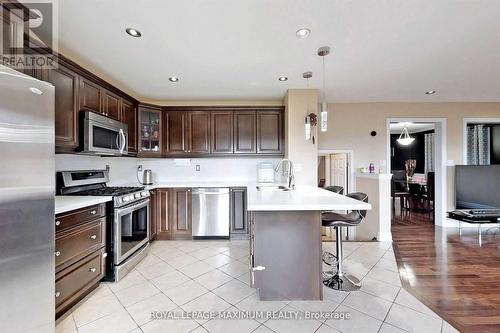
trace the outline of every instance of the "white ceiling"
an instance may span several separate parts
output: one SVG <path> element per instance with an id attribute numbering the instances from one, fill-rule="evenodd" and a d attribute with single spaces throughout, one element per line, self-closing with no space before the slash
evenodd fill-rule
<path id="1" fill-rule="evenodd" d="M 141 98 L 158 100 L 257 99 L 282 99 L 287 89 L 307 87 L 301 76 L 304 71 L 314 71 L 309 87 L 321 88 L 321 58 L 316 55 L 317 47 L 331 45 L 332 53 L 326 58 L 327 82 L 326 99 L 331 102 L 406 101 L 500 101 L 500 0 L 300 0 L 143 0 L 61 0 L 59 4 L 59 50 L 66 51 L 86 64 L 90 64 L 126 90 Z M 312 32 L 309 38 L 301 40 L 295 37 L 295 30 L 307 26 Z M 125 27 L 134 27 L 142 32 L 143 38 L 132 38 L 124 33 Z M 167 80 L 173 74 L 182 80 L 174 84 Z M 284 75 L 290 78 L 287 82 L 279 82 L 277 78 Z M 424 95 L 427 90 L 438 90 L 436 95 Z"/>
<path id="2" fill-rule="evenodd" d="M 405 126 L 407 128 L 409 133 L 416 133 L 425 131 L 434 130 L 435 128 L 435 124 L 431 123 L 419 123 L 405 122 L 402 122 L 398 123 L 390 123 L 390 133 L 393 134 L 400 134 Z"/>

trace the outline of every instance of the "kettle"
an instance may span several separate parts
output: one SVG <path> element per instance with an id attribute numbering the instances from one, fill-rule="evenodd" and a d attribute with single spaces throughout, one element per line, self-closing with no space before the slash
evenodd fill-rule
<path id="1" fill-rule="evenodd" d="M 145 169 L 143 173 L 143 180 L 142 184 L 145 185 L 151 185 L 153 184 L 152 179 L 152 171 L 149 169 Z"/>

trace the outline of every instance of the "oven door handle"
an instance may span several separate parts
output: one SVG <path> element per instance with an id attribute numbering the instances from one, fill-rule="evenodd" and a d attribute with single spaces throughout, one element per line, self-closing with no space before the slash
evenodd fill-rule
<path id="1" fill-rule="evenodd" d="M 142 201 L 140 202 L 131 206 L 122 207 L 118 208 L 115 208 L 115 215 L 119 216 L 127 214 L 139 208 L 141 208 L 148 205 L 150 203 L 150 199 L 149 198 Z"/>

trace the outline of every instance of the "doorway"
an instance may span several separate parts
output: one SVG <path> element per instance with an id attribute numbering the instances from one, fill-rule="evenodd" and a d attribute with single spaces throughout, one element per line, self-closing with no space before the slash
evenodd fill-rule
<path id="1" fill-rule="evenodd" d="M 395 206 L 392 211 L 394 217 L 404 217 L 406 223 L 432 223 L 439 226 L 444 226 L 446 222 L 446 184 L 447 180 L 446 173 L 446 119 L 442 118 L 388 118 L 387 123 L 387 154 L 388 168 L 393 175 L 391 195 L 396 200 L 391 200 Z"/>
<path id="2" fill-rule="evenodd" d="M 405 225 L 434 225 L 435 183 L 435 163 L 434 158 L 435 124 L 423 122 L 390 122 L 390 164 L 389 169 L 393 175 L 391 180 L 392 212 L 392 224 Z"/>
<path id="3" fill-rule="evenodd" d="M 332 150 L 326 151 L 319 151 L 318 158 L 318 187 L 337 186 L 341 186 L 344 188 L 343 195 L 354 191 L 354 186 L 353 181 L 354 177 L 353 170 L 350 169 L 353 162 L 353 155 L 352 151 L 342 151 Z"/>
<path id="4" fill-rule="evenodd" d="M 354 171 L 351 167 L 353 164 L 353 152 L 348 150 L 325 150 L 323 151 L 319 151 L 318 160 L 318 186 L 324 188 L 330 186 L 342 186 L 344 195 L 355 191 L 355 187 L 353 182 L 354 176 Z M 335 234 L 329 230 L 332 228 L 323 228 L 323 241 L 335 241 Z M 347 240 L 355 235 L 355 228 L 348 227 L 346 232 L 344 234 L 344 238 Z"/>

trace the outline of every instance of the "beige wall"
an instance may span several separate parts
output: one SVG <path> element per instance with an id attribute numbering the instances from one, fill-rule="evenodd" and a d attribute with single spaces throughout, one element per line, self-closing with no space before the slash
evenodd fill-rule
<path id="1" fill-rule="evenodd" d="M 317 141 L 313 144 L 312 140 L 306 140 L 304 125 L 306 115 L 312 112 L 317 114 L 318 102 L 318 90 L 314 89 L 290 89 L 285 96 L 285 134 L 286 156 L 294 162 L 295 167 L 296 184 L 301 185 L 306 185 L 317 186 L 317 177 L 318 171 L 317 167 L 318 159 L 318 137 L 317 130 L 314 134 Z"/>
<path id="2" fill-rule="evenodd" d="M 319 149 L 347 149 L 354 150 L 354 164 L 355 168 L 366 167 L 371 162 L 378 166 L 381 160 L 386 160 L 386 118 L 399 118 L 404 117 L 413 118 L 417 117 L 430 118 L 447 118 L 447 159 L 452 160 L 457 164 L 461 164 L 463 159 L 463 118 L 500 117 L 500 103 L 344 103 L 329 104 L 328 131 L 320 134 Z M 369 136 L 372 130 L 378 131 L 376 137 Z"/>
<path id="3" fill-rule="evenodd" d="M 387 160 L 386 147 L 387 143 L 386 122 L 387 118 L 447 118 L 447 160 L 452 160 L 454 164 L 463 164 L 463 118 L 500 117 L 500 103 L 334 103 L 329 105 L 329 118 L 328 131 L 320 135 L 319 149 L 354 150 L 354 168 L 367 167 L 371 161 L 378 168 L 382 160 Z M 447 208 L 452 210 L 454 203 L 454 188 L 453 179 L 454 167 L 447 167 Z M 373 137 L 369 133 L 375 129 L 377 136 Z M 391 161 L 387 161 L 387 170 Z"/>

